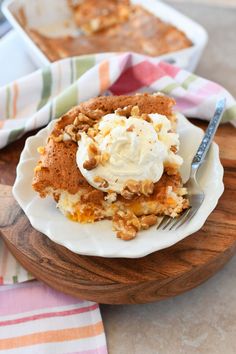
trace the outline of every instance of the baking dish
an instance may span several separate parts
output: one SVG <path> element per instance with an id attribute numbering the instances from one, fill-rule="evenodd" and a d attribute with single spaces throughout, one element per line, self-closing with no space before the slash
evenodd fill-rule
<path id="1" fill-rule="evenodd" d="M 30 0 L 5 0 L 2 7 L 2 10 L 7 19 L 21 36 L 25 44 L 32 59 L 37 66 L 42 67 L 49 64 L 50 60 L 46 56 L 29 36 L 17 20 L 16 15 L 20 8 L 23 7 L 27 22 L 30 27 L 35 29 L 42 33 L 52 37 L 56 37 L 66 35 L 78 35 L 79 31 L 74 22 L 73 17 L 66 0 L 51 0 L 49 5 L 47 0 L 34 1 Z M 156 57 L 159 60 L 165 60 L 189 71 L 194 71 L 199 61 L 208 38 L 207 34 L 204 28 L 186 16 L 177 11 L 170 6 L 155 0 L 132 0 L 132 4 L 139 4 L 161 19 L 172 24 L 176 27 L 184 32 L 193 43 L 191 47 Z"/>

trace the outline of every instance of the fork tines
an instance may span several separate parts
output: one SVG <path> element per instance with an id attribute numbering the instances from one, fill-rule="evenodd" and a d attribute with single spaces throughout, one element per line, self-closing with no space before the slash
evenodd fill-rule
<path id="1" fill-rule="evenodd" d="M 170 216 L 165 216 L 162 220 L 157 227 L 158 230 L 164 230 L 168 231 L 171 230 L 175 230 L 182 226 L 185 222 L 189 222 L 195 214 L 197 210 L 196 210 L 191 207 L 189 208 L 179 216 L 174 218 L 168 217 Z"/>

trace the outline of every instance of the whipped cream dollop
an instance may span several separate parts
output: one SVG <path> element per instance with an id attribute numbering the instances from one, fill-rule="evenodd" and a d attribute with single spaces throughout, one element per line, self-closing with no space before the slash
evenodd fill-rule
<path id="1" fill-rule="evenodd" d="M 106 115 L 101 119 L 98 125 L 98 133 L 92 140 L 85 132 L 81 134 L 76 159 L 78 167 L 88 183 L 98 189 L 105 191 L 113 191 L 120 194 L 129 179 L 138 181 L 149 180 L 155 183 L 160 179 L 163 173 L 165 163 L 182 165 L 182 158 L 174 153 L 170 150 L 171 146 L 179 147 L 179 138 L 178 134 L 171 132 L 171 123 L 166 116 L 158 114 L 149 114 L 151 122 L 144 120 L 139 117 L 132 116 L 128 118 L 114 113 Z M 100 153 L 108 156 L 106 163 L 102 164 L 99 163 L 96 167 L 90 170 L 83 168 L 84 162 L 89 160 L 89 145 L 95 143 L 98 148 Z M 102 185 L 97 177 L 101 178 L 108 182 L 106 185 Z"/>

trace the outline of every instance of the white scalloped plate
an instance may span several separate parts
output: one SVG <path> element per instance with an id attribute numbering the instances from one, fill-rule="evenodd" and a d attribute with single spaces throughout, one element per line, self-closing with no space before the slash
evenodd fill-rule
<path id="1" fill-rule="evenodd" d="M 200 170 L 198 175 L 199 181 L 205 193 L 205 199 L 199 210 L 191 221 L 176 231 L 158 231 L 155 226 L 147 230 L 139 232 L 137 237 L 131 241 L 123 241 L 117 238 L 112 230 L 111 221 L 101 221 L 91 224 L 80 224 L 71 221 L 61 214 L 52 198 L 41 199 L 33 190 L 31 186 L 34 168 L 39 158 L 37 147 L 45 145 L 46 140 L 52 129 L 54 122 L 51 122 L 47 127 L 38 132 L 35 136 L 28 138 L 21 156 L 17 169 L 17 177 L 13 189 L 13 195 L 22 208 L 29 219 L 33 227 L 46 235 L 53 241 L 64 246 L 74 252 L 80 254 L 107 257 L 114 257 L 137 258 L 173 245 L 201 228 L 209 215 L 215 207 L 224 189 L 223 180 L 223 168 L 220 162 L 218 145 L 213 143 L 207 157 L 206 161 Z M 180 154 L 184 160 L 181 172 L 184 181 L 186 181 L 189 175 L 191 160 L 195 153 L 203 135 L 202 130 L 192 124 L 183 116 L 179 115 L 178 131 L 180 135 Z"/>

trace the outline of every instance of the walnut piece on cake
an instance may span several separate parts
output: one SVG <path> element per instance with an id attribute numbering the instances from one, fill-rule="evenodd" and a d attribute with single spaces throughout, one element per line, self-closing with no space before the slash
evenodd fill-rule
<path id="1" fill-rule="evenodd" d="M 110 180 L 104 177 L 101 172 L 106 170 L 113 162 L 113 156 L 101 148 L 111 135 L 114 127 L 118 127 L 118 132 L 123 131 L 127 139 L 136 139 L 137 128 L 130 124 L 128 130 L 118 122 L 124 122 L 128 123 L 132 118 L 134 122 L 140 122 L 141 126 L 153 126 L 152 131 L 160 143 L 165 138 L 168 142 L 175 133 L 176 118 L 173 108 L 175 101 L 171 98 L 163 95 L 149 94 L 139 94 L 131 96 L 114 96 L 93 98 L 76 106 L 57 120 L 45 146 L 38 148 L 39 162 L 35 168 L 32 185 L 34 189 L 42 197 L 50 196 L 54 198 L 60 211 L 71 220 L 82 223 L 94 222 L 104 219 L 111 219 L 118 238 L 125 240 L 130 240 L 136 237 L 137 233 L 147 229 L 158 222 L 160 217 L 166 215 L 174 217 L 190 206 L 186 197 L 187 190 L 183 187 L 178 165 L 178 146 L 169 144 L 168 149 L 171 159 L 163 163 L 163 171 L 160 177 L 156 182 L 146 178 L 141 180 L 127 177 L 120 190 L 115 190 Z M 82 171 L 77 162 L 80 157 L 80 147 L 88 140 L 86 160 L 85 158 Z M 100 125 L 101 121 L 111 125 L 110 129 L 105 129 L 106 133 L 102 135 Z M 158 118 L 160 127 L 156 127 L 155 119 Z M 85 178 L 86 174 L 93 176 L 91 179 Z M 169 122 L 165 127 L 162 122 Z M 116 182 L 119 183 L 119 175 Z"/>

